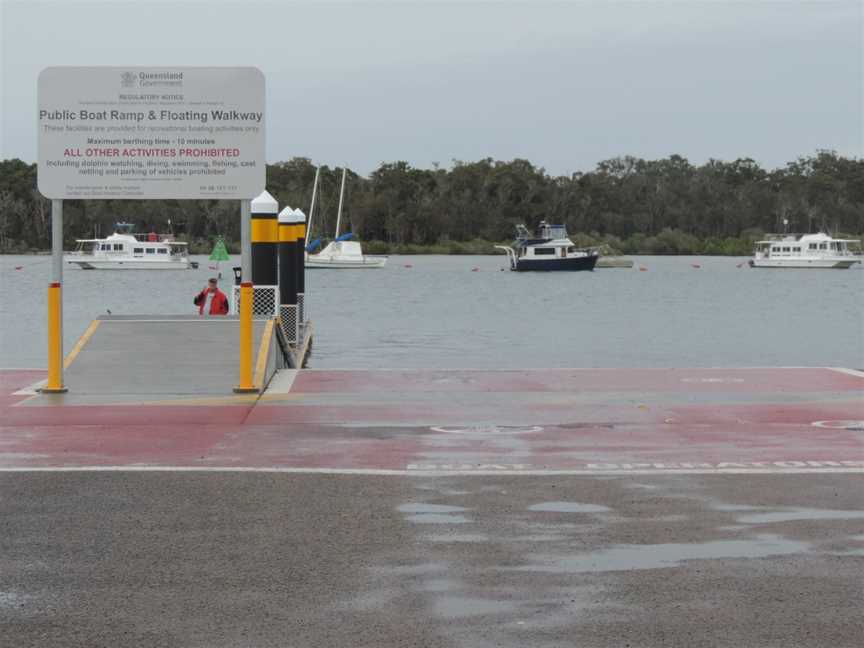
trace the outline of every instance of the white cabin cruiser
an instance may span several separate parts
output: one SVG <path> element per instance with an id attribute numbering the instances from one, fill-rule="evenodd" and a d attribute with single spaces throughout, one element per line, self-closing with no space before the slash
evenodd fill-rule
<path id="1" fill-rule="evenodd" d="M 115 227 L 115 232 L 106 238 L 76 239 L 77 247 L 75 251 L 65 253 L 64 259 L 67 264 L 76 265 L 83 269 L 123 269 L 127 270 L 158 269 L 182 269 L 197 268 L 198 263 L 189 261 L 186 242 L 175 241 L 173 234 L 131 234 L 131 223 L 118 223 Z"/>
<path id="2" fill-rule="evenodd" d="M 577 248 L 569 238 L 564 225 L 551 225 L 541 220 L 536 234 L 532 236 L 524 225 L 517 225 L 517 237 L 512 246 L 494 246 L 508 254 L 512 271 L 576 271 L 585 270 L 592 271 L 596 265 L 600 255 L 598 250 L 593 248 Z"/>
<path id="3" fill-rule="evenodd" d="M 851 243 L 860 243 L 854 239 L 836 239 L 823 232 L 814 234 L 790 235 L 755 242 L 755 254 L 748 264 L 754 268 L 806 268 L 829 269 L 847 269 L 858 263 L 862 260 L 847 247 Z"/>

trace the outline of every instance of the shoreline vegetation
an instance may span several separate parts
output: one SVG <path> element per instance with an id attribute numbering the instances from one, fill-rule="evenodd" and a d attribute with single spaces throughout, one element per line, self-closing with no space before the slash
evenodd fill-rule
<path id="1" fill-rule="evenodd" d="M 768 233 L 830 231 L 833 235 L 861 240 L 864 229 L 864 160 L 840 156 L 832 151 L 822 151 L 768 171 L 747 157 L 730 162 L 712 160 L 698 167 L 678 155 L 654 161 L 627 156 L 602 161 L 591 171 L 555 177 L 526 160 L 454 162 L 450 168 L 417 169 L 405 162 L 383 163 L 366 178 L 348 170 L 348 187 L 342 223 L 359 238 L 367 254 L 501 254 L 492 246 L 510 243 L 519 222 L 533 228 L 541 220 L 566 224 L 577 247 L 599 246 L 605 255 L 752 255 L 753 243 Z M 239 210 L 236 201 L 198 200 L 69 200 L 64 202 L 64 249 L 72 249 L 75 239 L 109 235 L 115 222 L 135 222 L 137 232 L 167 232 L 169 220 L 178 238 L 189 242 L 192 254 L 209 254 L 217 236 L 224 236 L 229 252 L 239 254 Z M 42 253 L 50 249 L 50 202 L 39 194 L 36 183 L 36 165 L 14 159 L 0 161 L 0 254 Z M 267 165 L 267 189 L 281 204 L 309 210 L 315 167 L 308 158 L 297 158 Z M 330 240 L 335 226 L 341 169 L 322 166 L 311 239 Z"/>

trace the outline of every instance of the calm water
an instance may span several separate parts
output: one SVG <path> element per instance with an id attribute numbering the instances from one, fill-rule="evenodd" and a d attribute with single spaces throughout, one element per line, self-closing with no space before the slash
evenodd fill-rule
<path id="1" fill-rule="evenodd" d="M 312 368 L 394 367 L 515 368 L 521 367 L 826 366 L 864 367 L 864 271 L 761 270 L 735 267 L 745 259 L 709 257 L 636 257 L 636 269 L 599 269 L 592 273 L 505 273 L 503 257 L 393 256 L 384 270 L 312 270 L 307 273 L 307 300 L 316 333 Z M 64 268 L 65 346 L 67 351 L 93 318 L 109 310 L 115 314 L 187 314 L 195 311 L 191 300 L 212 273 L 204 256 L 199 271 L 86 271 Z M 46 365 L 45 297 L 51 258 L 42 256 L 0 256 L 0 367 L 42 367 Z"/>

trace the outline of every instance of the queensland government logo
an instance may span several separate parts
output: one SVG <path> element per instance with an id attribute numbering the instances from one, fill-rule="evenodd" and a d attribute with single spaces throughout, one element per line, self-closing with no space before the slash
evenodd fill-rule
<path id="1" fill-rule="evenodd" d="M 133 72 L 128 71 L 121 73 L 121 86 L 125 88 L 135 87 L 137 80 L 137 74 Z"/>

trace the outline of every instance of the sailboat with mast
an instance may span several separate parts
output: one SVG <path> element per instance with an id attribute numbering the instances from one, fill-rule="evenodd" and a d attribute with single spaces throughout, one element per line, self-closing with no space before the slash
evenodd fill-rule
<path id="1" fill-rule="evenodd" d="M 314 243 L 310 246 L 309 240 L 312 227 L 319 174 L 319 170 L 316 170 L 306 238 L 306 248 L 305 267 L 312 269 L 334 268 L 345 269 L 379 268 L 384 266 L 387 260 L 387 256 L 380 256 L 364 255 L 360 242 L 350 240 L 352 234 L 348 233 L 341 235 L 339 234 L 345 189 L 347 169 L 343 167 L 335 233 L 333 240 L 326 245 L 322 251 L 316 254 L 309 253 L 309 247 L 315 247 Z"/>

